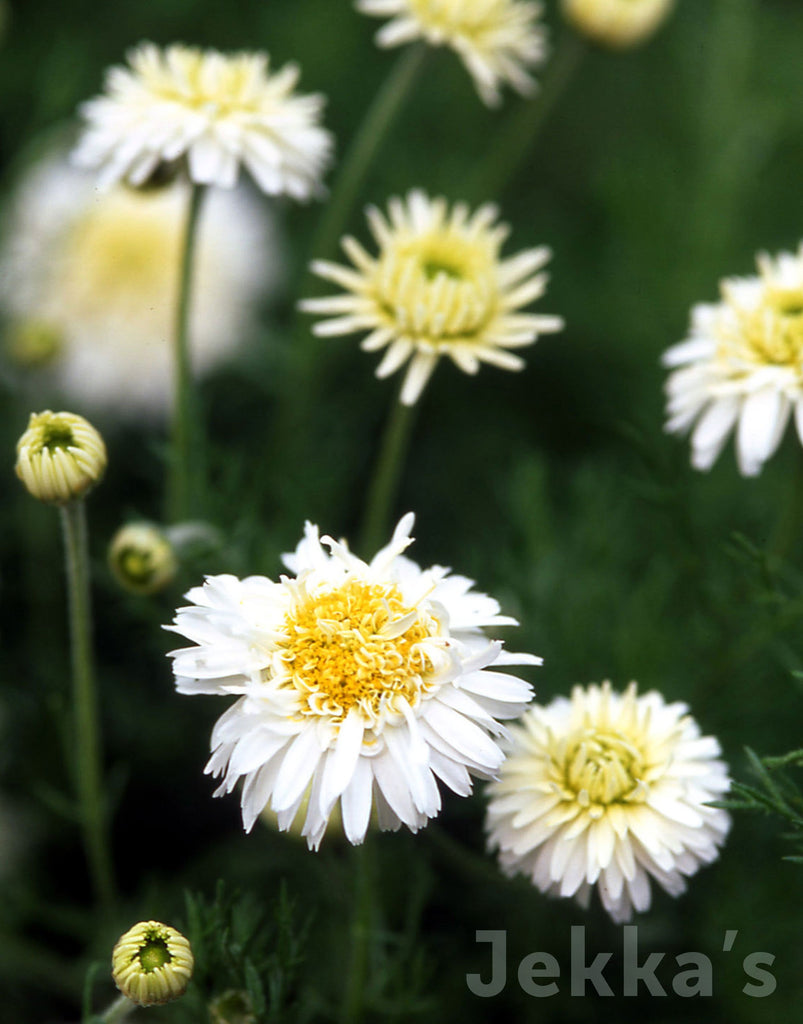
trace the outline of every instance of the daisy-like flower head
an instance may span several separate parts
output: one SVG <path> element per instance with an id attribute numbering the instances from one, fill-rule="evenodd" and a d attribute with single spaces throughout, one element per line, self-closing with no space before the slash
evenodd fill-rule
<path id="1" fill-rule="evenodd" d="M 187 183 L 179 181 L 160 189 L 134 190 L 121 184 L 99 195 L 93 175 L 70 166 L 62 152 L 54 151 L 32 167 L 22 179 L 12 201 L 8 228 L 0 252 L 0 308 L 10 322 L 9 358 L 34 372 L 37 393 L 115 418 L 162 418 L 171 407 L 173 365 L 171 339 L 187 204 Z M 207 195 L 197 241 L 194 296 L 191 318 L 193 371 L 201 375 L 231 356 L 255 328 L 259 298 L 277 286 L 282 262 L 279 240 L 263 203 L 244 185 L 231 191 L 216 190 Z"/>
<path id="2" fill-rule="evenodd" d="M 732 429 L 736 427 L 736 454 L 741 474 L 754 477 L 778 447 L 793 409 L 799 438 L 803 444 L 803 245 L 797 254 L 783 253 L 774 258 L 764 254 L 757 258 L 759 273 L 756 277 L 727 279 L 721 283 L 721 302 L 694 306 L 689 338 L 665 352 L 662 362 L 672 369 L 667 384 L 667 431 L 680 434 L 691 428 L 692 464 L 697 469 L 708 470 L 719 455 Z"/>
<path id="3" fill-rule="evenodd" d="M 377 43 L 386 48 L 421 39 L 434 46 L 447 45 L 457 53 L 471 75 L 482 100 L 489 106 L 499 105 L 501 85 L 507 83 L 524 95 L 533 91 L 534 83 L 526 69 L 541 64 L 546 54 L 545 33 L 540 23 L 541 5 L 530 0 L 357 0 L 356 8 L 364 14 L 392 18 L 377 34 Z"/>
<path id="4" fill-rule="evenodd" d="M 167 1003 L 183 995 L 192 976 L 194 965 L 194 958 L 188 940 L 176 929 L 156 921 L 139 922 L 121 936 L 114 948 L 112 956 L 112 974 L 118 989 L 131 1001 L 143 1006 Z"/>
<path id="5" fill-rule="evenodd" d="M 515 728 L 499 780 L 491 784 L 487 823 L 490 848 L 498 850 L 500 864 L 507 874 L 525 873 L 542 892 L 576 899 L 586 907 L 596 884 L 603 905 L 617 923 L 629 920 L 633 912 L 647 910 L 651 902 L 650 877 L 674 896 L 685 890 L 685 878 L 716 858 L 730 825 L 726 812 L 706 805 L 722 797 L 729 787 L 726 765 L 719 759 L 720 747 L 713 737 L 703 737 L 684 703 L 667 704 L 657 691 L 638 696 L 634 682 L 622 694 L 613 691 L 609 683 L 574 688 L 571 700 L 560 697 L 547 706 L 532 705 Z"/>
<path id="6" fill-rule="evenodd" d="M 163 50 L 150 43 L 143 43 L 128 54 L 129 67 L 115 66 L 107 72 L 106 93 L 82 105 L 81 111 L 88 125 L 73 158 L 81 166 L 100 170 L 101 186 L 124 180 L 136 186 L 144 183 L 164 165 L 185 158 L 190 180 L 230 188 L 236 184 L 241 164 L 245 167 L 263 191 L 272 195 L 285 194 L 302 201 L 322 193 L 322 176 L 331 158 L 332 136 L 319 125 L 324 100 L 321 96 L 294 94 L 300 70 L 292 64 L 270 75 L 268 56 L 262 53 L 223 54 L 175 44 Z"/>
<path id="7" fill-rule="evenodd" d="M 423 191 L 414 190 L 404 199 L 390 199 L 388 219 L 376 208 L 367 209 L 370 228 L 380 252 L 374 258 L 353 238 L 347 237 L 341 242 L 354 267 L 323 261 L 313 262 L 314 273 L 343 287 L 347 294 L 303 301 L 301 308 L 308 312 L 333 316 L 316 324 L 313 331 L 321 337 L 368 331 L 361 346 L 365 351 L 387 350 L 377 370 L 377 377 L 387 377 L 410 359 L 400 401 L 411 406 L 418 399 L 440 356 L 446 355 L 463 371 L 474 375 L 483 361 L 508 370 L 522 370 L 525 361 L 509 350 L 532 344 L 540 334 L 560 330 L 564 324 L 560 317 L 520 313 L 520 309 L 543 295 L 548 277 L 540 271 L 551 255 L 546 247 L 527 250 L 507 259 L 500 259 L 500 249 L 510 229 L 496 222 L 497 210 L 486 204 L 472 214 L 466 204 L 458 203 L 450 210 L 445 198 L 430 199 Z"/>
<path id="8" fill-rule="evenodd" d="M 494 777 L 504 758 L 496 739 L 507 734 L 497 720 L 518 716 L 532 694 L 528 683 L 488 666 L 541 663 L 535 656 L 508 653 L 483 633 L 483 627 L 516 624 L 500 613 L 496 600 L 471 590 L 472 582 L 437 565 L 425 571 L 402 554 L 411 542 L 412 514 L 399 522 L 391 541 L 368 564 L 309 524 L 295 553 L 283 559 L 295 578 L 213 577 L 186 595 L 193 605 L 178 610 L 173 629 L 197 645 L 172 652 L 178 692 L 238 695 L 238 700 L 218 721 L 212 733 L 212 754 L 205 771 L 224 777 L 216 795 L 230 792 L 244 778 L 241 801 L 244 828 L 249 831 L 265 806 L 271 805 L 281 829 L 288 830 L 304 801 L 308 807 L 302 832 L 310 848 L 317 849 L 338 799 L 344 833 L 352 845 L 362 843 L 373 808 L 380 830 L 396 830 L 402 823 L 415 832 L 440 811 L 439 779 L 460 796 L 471 793 L 470 776 Z"/>
<path id="9" fill-rule="evenodd" d="M 565 17 L 581 32 L 597 42 L 613 48 L 625 48 L 639 44 L 655 32 L 674 7 L 675 0 L 562 0 L 562 9 Z"/>
<path id="10" fill-rule="evenodd" d="M 63 505 L 81 497 L 101 479 L 107 466 L 107 452 L 102 436 L 86 419 L 73 413 L 45 411 L 37 414 L 32 413 L 26 430 L 17 442 L 16 474 L 32 496 L 47 503 Z"/>

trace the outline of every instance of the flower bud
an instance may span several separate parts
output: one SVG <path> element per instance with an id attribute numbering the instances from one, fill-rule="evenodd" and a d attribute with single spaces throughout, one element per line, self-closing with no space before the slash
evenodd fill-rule
<path id="1" fill-rule="evenodd" d="M 565 18 L 579 31 L 598 43 L 614 48 L 625 48 L 637 45 L 649 37 L 669 14 L 676 0 L 562 0 L 562 8 Z"/>
<path id="2" fill-rule="evenodd" d="M 132 523 L 124 526 L 117 531 L 110 545 L 108 559 L 109 566 L 115 578 L 123 588 L 133 593 L 144 595 L 156 593 L 168 585 L 175 575 L 177 567 L 177 560 L 173 548 L 165 534 L 155 526 L 147 523 Z"/>
<path id="3" fill-rule="evenodd" d="M 64 347 L 64 335 L 58 326 L 46 320 L 33 318 L 16 322 L 9 329 L 6 345 L 8 357 L 15 365 L 27 369 L 38 369 L 49 365 L 57 360 Z"/>
<path id="4" fill-rule="evenodd" d="M 182 997 L 193 974 L 194 960 L 188 940 L 176 930 L 155 920 L 138 923 L 121 936 L 114 948 L 112 956 L 112 975 L 118 989 L 132 1002 L 145 1006 L 165 1003 Z"/>
<path id="5" fill-rule="evenodd" d="M 49 503 L 64 504 L 80 497 L 101 479 L 107 464 L 106 448 L 101 435 L 87 420 L 72 413 L 47 411 L 31 415 L 27 429 L 18 441 L 17 452 L 16 473 L 32 496 Z"/>
<path id="6" fill-rule="evenodd" d="M 253 1011 L 251 1000 L 246 991 L 232 989 L 223 993 L 209 1005 L 209 1012 L 211 1024 L 257 1024 L 257 1018 Z"/>

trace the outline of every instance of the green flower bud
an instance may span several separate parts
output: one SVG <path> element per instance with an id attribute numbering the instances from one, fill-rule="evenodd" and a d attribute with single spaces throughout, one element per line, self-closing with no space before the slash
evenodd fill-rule
<path id="1" fill-rule="evenodd" d="M 120 937 L 114 948 L 112 956 L 112 976 L 119 990 L 134 1003 L 144 1006 L 166 1003 L 182 996 L 192 976 L 194 965 L 194 959 L 188 940 L 177 930 L 156 921 L 139 922 Z"/>
<path id="2" fill-rule="evenodd" d="M 108 561 L 112 573 L 123 588 L 131 592 L 144 595 L 156 593 L 168 585 L 174 577 L 177 569 L 177 559 L 173 548 L 166 536 L 159 528 L 147 523 L 130 523 L 117 530 L 109 548 Z"/>
<path id="3" fill-rule="evenodd" d="M 80 497 L 102 478 L 107 464 L 107 453 L 102 437 L 90 423 L 80 416 L 66 412 L 55 413 L 47 410 L 38 414 L 31 414 L 28 427 L 17 444 L 16 472 L 31 495 L 45 502 L 62 505 Z"/>

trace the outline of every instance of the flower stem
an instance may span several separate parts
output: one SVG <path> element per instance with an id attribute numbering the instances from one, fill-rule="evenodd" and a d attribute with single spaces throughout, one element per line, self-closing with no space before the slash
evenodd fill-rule
<path id="1" fill-rule="evenodd" d="M 362 530 L 360 536 L 360 550 L 364 557 L 371 557 L 384 541 L 390 515 L 397 496 L 402 472 L 410 442 L 418 404 L 409 406 L 397 401 L 392 408 L 384 433 L 372 480 L 369 486 Z"/>
<path id="2" fill-rule="evenodd" d="M 476 201 L 499 196 L 523 165 L 542 127 L 579 66 L 587 48 L 585 42 L 574 32 L 567 29 L 562 36 L 551 60 L 541 88 L 533 98 L 513 110 L 487 145 L 487 156 L 470 177 L 463 191 L 468 200 Z"/>
<path id="3" fill-rule="evenodd" d="M 174 340 L 174 402 L 169 469 L 168 500 L 168 521 L 181 521 L 197 513 L 197 489 L 201 448 L 200 439 L 201 435 L 196 396 L 193 389 L 190 352 L 189 323 L 192 294 L 192 283 L 198 226 L 205 187 L 193 183 L 190 192 L 181 257 L 179 285 Z"/>
<path id="4" fill-rule="evenodd" d="M 374 886 L 374 868 L 369 836 L 363 844 L 352 849 L 352 857 L 354 892 L 354 909 L 351 926 L 351 953 L 341 1015 L 341 1024 L 357 1024 L 362 1018 L 372 929 Z"/>
<path id="5" fill-rule="evenodd" d="M 117 1024 L 122 1021 L 132 1013 L 138 1007 L 127 997 L 121 994 L 100 1016 L 100 1020 L 105 1024 Z"/>
<path id="6" fill-rule="evenodd" d="M 331 258 L 335 253 L 338 240 L 347 226 L 355 203 L 369 171 L 374 158 L 408 97 L 424 63 L 427 48 L 423 43 L 411 47 L 401 55 L 367 112 L 359 129 L 344 159 L 334 185 L 332 194 L 311 247 L 312 256 L 318 258 Z"/>
<path id="7" fill-rule="evenodd" d="M 61 508 L 68 583 L 74 711 L 75 774 L 86 852 L 96 896 L 104 908 L 110 907 L 114 897 L 113 873 L 108 848 L 105 807 L 102 795 L 98 715 L 91 644 L 91 608 L 85 504 L 83 500 L 74 500 Z"/>

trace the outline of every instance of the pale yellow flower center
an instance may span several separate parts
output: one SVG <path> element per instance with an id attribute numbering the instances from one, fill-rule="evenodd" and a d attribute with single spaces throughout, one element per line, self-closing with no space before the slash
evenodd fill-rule
<path id="1" fill-rule="evenodd" d="M 788 367 L 800 371 L 803 367 L 803 290 L 779 290 L 768 290 L 764 303 L 757 308 L 748 311 L 737 310 L 738 325 L 732 336 L 727 336 L 719 351 L 722 356 L 735 356 L 752 364 Z"/>
<path id="2" fill-rule="evenodd" d="M 415 339 L 423 339 L 433 343 L 470 340 L 481 334 L 498 311 L 499 291 L 497 276 L 497 242 L 491 233 L 470 236 L 454 226 L 446 225 L 423 236 L 399 238 L 380 255 L 376 271 L 375 283 L 377 304 L 393 328 Z"/>
<path id="3" fill-rule="evenodd" d="M 65 244 L 58 294 L 66 312 L 82 319 L 105 314 L 113 308 L 118 315 L 143 316 L 144 309 L 169 308 L 177 285 L 181 236 L 180 205 L 173 194 L 137 193 L 122 188 L 100 200 L 96 207 L 75 224 Z"/>
<path id="4" fill-rule="evenodd" d="M 607 805 L 620 802 L 629 802 L 640 797 L 642 792 L 645 767 L 641 752 L 627 737 L 618 732 L 606 732 L 588 729 L 569 737 L 557 766 L 564 788 L 572 792 L 581 804 Z"/>
<path id="5" fill-rule="evenodd" d="M 287 638 L 279 643 L 282 658 L 292 676 L 292 685 L 303 695 L 301 713 L 340 721 L 355 707 L 372 723 L 387 711 L 398 710 L 396 704 L 402 697 L 412 708 L 418 704 L 421 693 L 428 688 L 426 677 L 433 665 L 420 643 L 438 632 L 437 622 L 425 613 L 417 612 L 406 604 L 397 586 L 390 584 L 371 584 L 358 579 L 349 579 L 335 589 L 306 597 L 286 616 L 284 632 Z"/>
<path id="6" fill-rule="evenodd" d="M 434 34 L 442 35 L 448 38 L 457 34 L 469 38 L 476 44 L 488 33 L 497 28 L 510 16 L 511 0 L 409 0 L 411 12 L 422 27 Z"/>
<path id="7" fill-rule="evenodd" d="M 169 68 L 140 65 L 138 69 L 144 86 L 158 99 L 179 104 L 188 109 L 197 110 L 222 118 L 235 114 L 260 111 L 264 98 L 255 85 L 264 83 L 264 72 L 254 58 L 247 55 L 223 59 L 212 57 L 201 52 L 188 49 L 171 48 L 171 57 L 180 74 Z"/>

